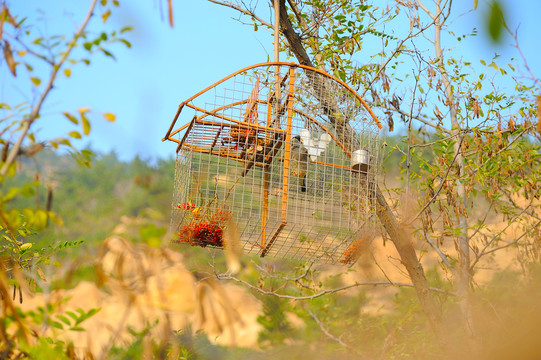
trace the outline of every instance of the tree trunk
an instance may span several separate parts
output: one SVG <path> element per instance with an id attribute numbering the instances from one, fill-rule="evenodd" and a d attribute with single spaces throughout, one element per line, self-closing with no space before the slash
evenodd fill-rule
<path id="1" fill-rule="evenodd" d="M 469 287 L 471 279 L 470 268 L 470 253 L 468 233 L 468 222 L 465 214 L 466 204 L 466 193 L 464 184 L 457 180 L 455 184 L 457 199 L 456 209 L 459 231 L 455 244 L 458 252 L 458 264 L 455 271 L 457 288 L 458 301 L 462 316 L 462 321 L 471 350 L 475 356 L 478 352 L 478 341 L 473 318 L 470 289 Z M 462 155 L 461 142 L 461 127 L 457 117 L 456 99 L 453 93 L 450 81 L 444 65 L 443 53 L 441 47 L 441 28 L 444 22 L 437 18 L 434 24 L 435 33 L 434 44 L 436 56 L 438 60 L 438 65 L 445 91 L 446 99 L 450 112 L 450 116 L 452 128 L 452 134 L 455 138 L 454 149 L 456 156 L 456 164 L 458 168 L 458 178 L 464 175 L 464 160 Z M 437 13 L 441 13 L 440 0 L 436 2 Z"/>
<path id="2" fill-rule="evenodd" d="M 406 232 L 402 230 L 381 191 L 377 185 L 376 190 L 376 214 L 389 235 L 391 240 L 398 252 L 402 263 L 406 269 L 414 286 L 418 298 L 422 308 L 426 315 L 440 345 L 446 350 L 450 350 L 447 341 L 447 334 L 442 317 L 442 311 L 430 290 L 423 268 L 411 243 L 411 239 Z"/>
<path id="3" fill-rule="evenodd" d="M 395 216 L 386 201 L 378 186 L 376 188 L 376 212 L 379 219 L 385 228 L 389 235 L 391 240 L 398 252 L 402 263 L 406 268 L 416 291 L 421 306 L 427 317 L 431 327 L 441 347 L 448 353 L 450 349 L 447 342 L 447 336 L 442 319 L 442 311 L 435 298 L 431 292 L 422 266 L 418 259 L 410 238 L 401 229 Z M 285 0 L 273 0 L 280 2 L 280 25 L 281 31 L 287 40 L 290 49 L 296 57 L 300 64 L 314 67 L 312 62 L 303 45 L 300 37 L 294 30 L 285 7 Z M 348 139 L 340 139 L 345 144 L 349 143 Z M 337 134 L 345 138 L 347 134 Z"/>

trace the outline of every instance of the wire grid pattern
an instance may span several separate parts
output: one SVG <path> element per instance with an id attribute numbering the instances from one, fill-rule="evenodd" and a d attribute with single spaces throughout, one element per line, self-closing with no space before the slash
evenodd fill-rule
<path id="1" fill-rule="evenodd" d="M 360 242 L 375 231 L 375 185 L 380 159 L 377 121 L 360 102 L 354 92 L 330 76 L 292 64 L 279 66 L 279 93 L 277 97 L 276 65 L 263 64 L 248 69 L 216 84 L 184 104 L 181 114 L 187 124 L 173 134 L 178 145 L 171 227 L 178 233 L 197 224 L 217 223 L 223 229 L 227 226 L 223 214 L 230 216 L 237 225 L 244 253 L 325 263 L 350 263 L 355 261 L 355 251 Z M 199 245 L 221 247 L 228 244 L 207 242 Z"/>

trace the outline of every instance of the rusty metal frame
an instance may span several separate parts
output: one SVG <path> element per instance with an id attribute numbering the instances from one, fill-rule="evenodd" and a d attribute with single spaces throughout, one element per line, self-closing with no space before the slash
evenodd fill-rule
<path id="1" fill-rule="evenodd" d="M 239 74 L 240 74 L 254 68 L 260 67 L 279 66 L 287 66 L 291 68 L 300 68 L 318 73 L 340 84 L 350 91 L 367 111 L 371 116 L 373 120 L 381 130 L 382 126 L 378 119 L 366 102 L 356 91 L 344 82 L 322 70 L 300 64 L 283 62 L 269 62 L 252 65 L 244 68 L 238 71 L 233 73 L 217 82 L 202 90 L 180 104 L 174 119 L 171 124 L 162 141 L 168 140 L 172 140 L 171 136 L 173 135 L 173 129 L 185 105 L 194 108 L 190 103 L 196 98 L 220 84 Z M 176 130 L 175 134 L 179 132 Z"/>
<path id="2" fill-rule="evenodd" d="M 289 191 L 293 190 L 290 176 L 291 144 L 293 127 L 297 127 L 298 121 L 311 131 L 327 133 L 347 157 L 351 158 L 352 154 L 332 130 L 332 125 L 325 125 L 325 116 L 317 121 L 316 116 L 322 116 L 317 105 L 314 114 L 302 107 L 301 94 L 296 94 L 304 83 L 296 87 L 297 78 L 303 69 L 325 77 L 337 84 L 323 80 L 322 86 L 332 88 L 338 84 L 343 87 L 337 96 L 347 96 L 347 104 L 356 110 L 352 112 L 347 111 L 342 114 L 352 114 L 351 119 L 357 121 L 356 117 L 365 110 L 371 115 L 363 114 L 362 123 L 370 125 L 370 129 L 382 128 L 381 123 L 365 101 L 356 91 L 339 79 L 321 70 L 298 64 L 277 61 L 253 65 L 242 69 L 222 79 L 194 95 L 180 104 L 173 120 L 162 141 L 168 140 L 177 143 L 177 153 L 183 150 L 215 155 L 244 163 L 243 178 L 253 165 L 263 168 L 262 200 L 262 211 L 256 216 L 261 218 L 261 231 L 258 235 L 259 242 L 251 240 L 252 246 L 257 246 L 259 257 L 264 257 L 272 251 L 273 246 L 279 247 L 283 237 L 291 236 L 282 232 L 289 227 L 288 222 L 295 225 L 296 221 L 292 216 L 295 210 L 287 206 L 292 200 Z M 268 78 L 264 81 L 264 85 L 275 84 L 275 91 L 266 92 L 266 100 L 252 95 L 243 100 L 233 99 L 224 96 L 225 101 L 234 101 L 228 105 L 216 104 L 216 108 L 204 109 L 197 98 L 230 79 L 254 69 L 259 78 L 259 67 L 269 68 L 273 66 L 277 69 L 275 82 Z M 277 179 L 271 177 L 271 163 L 277 161 L 282 162 L 281 171 L 281 190 L 281 195 L 278 195 L 277 204 L 269 203 L 270 185 Z M 187 123 L 175 129 L 179 116 L 185 107 L 195 110 L 196 115 Z M 268 108 L 265 116 L 253 122 L 249 120 L 253 107 L 260 106 Z M 351 166 L 309 160 L 312 164 L 349 170 Z M 243 138 L 242 143 L 235 143 L 236 136 L 231 131 L 250 130 L 249 138 Z M 277 212 L 272 228 L 267 229 L 269 219 L 269 209 L 272 205 Z M 245 86 L 253 81 L 242 82 L 241 99 L 245 97 Z M 237 120 L 236 113 L 239 109 L 245 114 Z M 284 72 L 283 78 L 279 77 L 281 65 Z M 254 148 L 252 156 L 247 155 Z M 281 156 L 276 155 L 283 150 Z"/>
<path id="3" fill-rule="evenodd" d="M 282 193 L 282 220 L 280 225 L 272 236 L 269 242 L 265 246 L 261 252 L 259 257 L 264 257 L 268 252 L 274 243 L 279 234 L 287 223 L 287 208 L 288 198 L 289 176 L 289 166 L 291 151 L 291 133 L 293 114 L 294 113 L 293 106 L 293 100 L 295 88 L 295 71 L 293 66 L 289 70 L 289 78 L 290 78 L 287 109 L 286 134 L 284 154 L 284 158 L 282 186 L 283 186 Z"/>

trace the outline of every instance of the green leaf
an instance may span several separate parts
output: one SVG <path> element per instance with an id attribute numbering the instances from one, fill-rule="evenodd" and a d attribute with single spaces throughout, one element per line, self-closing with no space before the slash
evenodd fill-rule
<path id="1" fill-rule="evenodd" d="M 32 84 L 33 83 L 35 86 L 39 86 L 41 84 L 41 80 L 39 78 L 35 77 L 31 77 Z"/>
<path id="2" fill-rule="evenodd" d="M 66 145 L 66 146 L 73 147 L 71 143 L 68 139 L 64 138 L 57 138 L 56 140 L 59 144 Z"/>
<path id="3" fill-rule="evenodd" d="M 490 62 L 492 63 L 488 66 L 494 68 L 497 72 L 499 68 L 498 67 L 494 62 Z"/>
<path id="4" fill-rule="evenodd" d="M 82 156 L 85 160 L 90 161 L 95 154 L 91 151 L 89 150 L 84 149 L 86 150 L 81 150 L 81 154 Z"/>
<path id="5" fill-rule="evenodd" d="M 65 324 L 69 326 L 71 323 L 70 321 L 66 316 L 62 315 L 57 315 L 57 318 L 63 322 Z"/>
<path id="6" fill-rule="evenodd" d="M 63 325 L 60 322 L 56 321 L 51 321 L 50 324 L 52 326 L 59 329 L 63 329 Z"/>
<path id="7" fill-rule="evenodd" d="M 132 46 L 130 42 L 125 39 L 119 39 L 119 41 L 120 41 L 126 45 L 126 47 L 131 48 L 131 46 Z"/>
<path id="8" fill-rule="evenodd" d="M 115 122 L 116 118 L 115 114 L 111 113 L 103 113 L 103 117 L 108 121 L 111 122 Z"/>
<path id="9" fill-rule="evenodd" d="M 93 44 L 90 42 L 85 42 L 83 45 L 84 48 L 89 51 L 91 50 Z"/>
<path id="10" fill-rule="evenodd" d="M 74 313 L 75 312 L 69 311 L 64 312 L 74 320 L 77 320 L 78 318 L 78 316 Z"/>
<path id="11" fill-rule="evenodd" d="M 102 15 L 102 22 L 105 23 L 111 14 L 111 10 L 110 9 L 108 10 L 104 13 Z"/>
<path id="12" fill-rule="evenodd" d="M 82 138 L 81 134 L 77 131 L 72 131 L 68 133 L 69 136 L 77 139 L 81 139 Z"/>
<path id="13" fill-rule="evenodd" d="M 65 76 L 69 78 L 71 75 L 71 69 L 67 68 L 65 68 L 64 71 L 63 70 Z"/>
<path id="14" fill-rule="evenodd" d="M 115 56 L 110 52 L 107 50 L 102 48 L 101 51 L 107 56 L 112 58 L 112 59 L 116 60 Z"/>
<path id="15" fill-rule="evenodd" d="M 63 115 L 67 117 L 72 123 L 77 124 L 79 123 L 78 119 L 74 116 L 66 112 L 63 112 Z"/>
<path id="16" fill-rule="evenodd" d="M 85 113 L 81 113 L 81 117 L 82 123 L 83 132 L 85 135 L 89 135 L 91 128 L 90 122 Z"/>
<path id="17" fill-rule="evenodd" d="M 495 42 L 499 42 L 501 39 L 502 32 L 504 28 L 504 23 L 503 12 L 500 4 L 498 0 L 493 0 L 489 12 L 487 19 L 487 24 L 486 22 L 487 29 L 491 38 Z"/>
<path id="18" fill-rule="evenodd" d="M 44 210 L 36 210 L 35 215 L 35 220 L 34 218 L 35 223 L 34 226 L 38 229 L 44 229 L 47 223 L 47 217 L 48 219 L 47 212 Z"/>
<path id="19" fill-rule="evenodd" d="M 94 308 L 90 310 L 87 312 L 80 308 L 79 308 L 75 310 L 81 314 L 81 316 L 76 320 L 76 324 L 74 325 L 78 325 L 87 319 L 91 317 L 101 310 L 101 308 Z"/>

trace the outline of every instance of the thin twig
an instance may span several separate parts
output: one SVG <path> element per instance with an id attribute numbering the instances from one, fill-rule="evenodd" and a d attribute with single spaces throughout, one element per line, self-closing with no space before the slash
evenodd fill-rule
<path id="1" fill-rule="evenodd" d="M 271 291 L 265 290 L 253 285 L 248 282 L 235 277 L 229 274 L 217 274 L 218 279 L 223 280 L 232 280 L 242 284 L 251 289 L 264 295 L 272 295 L 281 298 L 296 300 L 311 300 L 328 294 L 342 291 L 361 286 L 385 286 L 408 287 L 414 287 L 414 285 L 410 283 L 386 281 L 356 282 L 355 283 L 331 289 L 327 289 L 311 295 L 299 296 L 289 295 L 276 293 L 275 291 Z M 429 287 L 430 290 L 439 293 L 450 295 L 454 295 L 454 293 L 440 288 Z"/>
<path id="2" fill-rule="evenodd" d="M 274 27 L 273 25 L 265 21 L 256 15 L 253 11 L 247 10 L 239 6 L 229 2 L 226 2 L 214 0 L 207 0 L 210 2 L 236 10 L 246 15 L 247 15 L 260 22 L 261 24 L 273 29 Z"/>
<path id="3" fill-rule="evenodd" d="M 437 245 L 437 244 L 432 241 L 429 235 L 425 233 L 425 237 L 427 241 L 432 247 L 440 257 L 442 260 L 451 271 L 452 273 L 452 267 L 447 257 L 441 250 Z"/>
<path id="4" fill-rule="evenodd" d="M 504 245 L 493 248 L 489 250 L 486 250 L 489 244 L 492 244 L 493 242 L 497 237 L 495 236 L 491 242 L 485 246 L 481 252 L 477 255 L 475 259 L 472 263 L 470 267 L 471 271 L 480 259 L 484 256 L 517 244 L 518 244 L 521 239 L 527 235 L 534 229 L 541 225 L 541 220 L 540 220 L 529 228 L 528 229 L 527 231 L 523 232 L 523 234 L 514 240 L 509 242 Z"/>
<path id="5" fill-rule="evenodd" d="M 449 130 L 433 123 L 429 121 L 418 116 L 412 116 L 412 119 L 416 120 L 422 123 L 435 129 L 440 130 L 448 134 L 452 134 L 453 133 Z M 377 104 L 376 106 L 381 108 L 399 113 L 400 115 L 409 116 L 409 114 L 399 109 L 393 108 L 388 106 L 384 104 Z"/>
<path id="6" fill-rule="evenodd" d="M 351 346 L 346 343 L 339 337 L 334 336 L 326 327 L 323 323 L 312 311 L 308 309 L 307 311 L 308 313 L 317 324 L 325 335 L 332 340 L 338 343 L 350 351 L 360 356 L 363 355 L 357 349 L 352 346 Z"/>
<path id="7" fill-rule="evenodd" d="M 372 79 L 365 87 L 365 89 L 361 95 L 363 99 L 367 92 L 378 78 L 381 73 L 385 69 L 388 64 L 401 50 L 404 43 L 408 40 L 417 36 L 422 33 L 436 23 L 438 17 L 442 14 L 443 10 L 437 14 L 437 17 L 433 18 L 433 21 L 427 25 L 423 27 L 418 31 L 414 34 L 410 29 L 410 33 L 399 43 L 395 49 L 383 64 L 377 72 Z"/>

